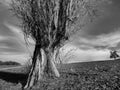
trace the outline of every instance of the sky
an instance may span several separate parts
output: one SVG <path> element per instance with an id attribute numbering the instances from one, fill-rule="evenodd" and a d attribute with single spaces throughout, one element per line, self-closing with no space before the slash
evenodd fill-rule
<path id="1" fill-rule="evenodd" d="M 109 0 L 110 2 L 108 5 L 104 6 L 104 13 L 102 16 L 97 18 L 94 22 L 89 24 L 75 35 L 74 36 L 72 42 L 64 46 L 63 51 L 65 55 L 70 49 L 75 48 L 77 48 L 67 56 L 64 56 L 65 60 L 64 62 L 66 63 L 77 62 L 98 61 L 96 60 L 109 60 L 110 50 L 116 50 L 120 51 L 120 8 L 120 0 Z M 8 10 L 9 6 L 10 0 L 0 0 L 0 60 L 5 60 L 3 61 L 12 60 L 17 61 L 23 64 L 25 62 L 26 62 L 32 53 L 34 46 L 32 46 L 26 47 L 25 41 L 24 40 L 24 36 L 20 27 L 17 26 L 20 24 L 20 20 L 15 17 L 12 12 Z M 31 39 L 31 43 L 35 43 L 32 41 Z"/>

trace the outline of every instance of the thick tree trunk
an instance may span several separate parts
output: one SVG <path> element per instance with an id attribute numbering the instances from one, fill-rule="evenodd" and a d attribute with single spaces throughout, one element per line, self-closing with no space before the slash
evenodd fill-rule
<path id="1" fill-rule="evenodd" d="M 38 45 L 36 45 L 35 48 L 32 60 L 32 64 L 31 69 L 29 73 L 29 75 L 27 81 L 27 82 L 24 88 L 32 87 L 35 83 L 38 77 L 39 76 L 35 76 L 40 74 L 36 74 L 41 71 L 40 68 L 40 62 L 39 58 L 41 57 L 40 54 L 40 46 Z"/>
<path id="2" fill-rule="evenodd" d="M 50 63 L 52 71 L 56 77 L 60 77 L 60 75 L 55 65 L 56 58 L 58 53 L 58 50 L 55 50 L 52 55 L 52 59 L 50 59 Z"/>
<path id="3" fill-rule="evenodd" d="M 44 49 L 36 48 L 35 49 L 33 59 L 34 61 L 32 63 L 32 67 L 30 72 L 28 78 L 27 82 L 24 88 L 29 88 L 33 86 L 37 81 L 43 79 L 44 77 L 42 76 L 46 76 L 43 74 L 48 74 L 48 76 L 51 70 L 53 74 L 57 77 L 61 76 L 60 75 L 55 65 L 54 60 L 56 56 L 55 57 L 54 53 L 49 52 L 51 53 L 46 53 Z"/>

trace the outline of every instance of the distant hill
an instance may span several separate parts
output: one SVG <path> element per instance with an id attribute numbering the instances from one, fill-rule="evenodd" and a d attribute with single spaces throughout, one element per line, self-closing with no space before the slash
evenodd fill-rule
<path id="1" fill-rule="evenodd" d="M 7 62 L 0 61 L 0 65 L 22 65 L 20 63 L 13 61 L 5 61 Z"/>

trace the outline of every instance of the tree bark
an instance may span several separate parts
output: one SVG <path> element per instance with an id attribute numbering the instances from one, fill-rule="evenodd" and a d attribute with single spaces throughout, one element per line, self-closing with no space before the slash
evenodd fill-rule
<path id="1" fill-rule="evenodd" d="M 53 53 L 49 51 L 48 52 L 50 53 L 48 53 L 43 49 L 38 47 L 38 49 L 36 46 L 34 53 L 32 65 L 32 67 L 28 77 L 27 82 L 24 88 L 29 88 L 36 84 L 37 81 L 39 80 L 39 81 L 45 77 L 42 76 L 46 76 L 43 74 L 48 74 L 48 77 L 51 70 L 52 72 L 56 77 L 60 77 L 60 75 L 55 65 L 54 61 L 56 58 L 55 59 L 56 55 L 55 57 L 54 52 Z"/>
<path id="2" fill-rule="evenodd" d="M 40 46 L 38 45 L 36 45 L 35 48 L 32 60 L 32 64 L 31 69 L 29 73 L 29 75 L 27 81 L 27 82 L 24 88 L 32 87 L 35 83 L 35 79 L 36 80 L 38 76 L 35 76 L 39 74 L 37 74 L 40 70 L 40 59 L 39 61 L 40 54 L 39 56 L 40 52 Z"/>
<path id="3" fill-rule="evenodd" d="M 50 63 L 52 71 L 56 77 L 60 77 L 60 75 L 55 65 L 55 63 L 58 53 L 58 48 L 56 51 L 55 49 L 52 55 L 52 59 L 50 59 Z"/>

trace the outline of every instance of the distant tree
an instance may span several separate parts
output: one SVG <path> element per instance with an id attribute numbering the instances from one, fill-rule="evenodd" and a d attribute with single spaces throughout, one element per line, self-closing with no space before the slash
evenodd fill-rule
<path id="1" fill-rule="evenodd" d="M 7 62 L 0 61 L 0 65 L 22 65 L 20 63 L 13 61 L 5 61 Z"/>
<path id="2" fill-rule="evenodd" d="M 57 56 L 57 54 L 56 54 L 59 50 L 70 38 L 73 35 L 82 28 L 89 22 L 93 21 L 94 17 L 95 19 L 98 14 L 100 10 L 101 12 L 100 6 L 102 1 L 103 2 L 107 0 L 12 0 L 12 4 L 11 5 L 12 9 L 15 13 L 16 16 L 22 20 L 22 27 L 26 38 L 28 38 L 30 36 L 32 37 L 35 42 L 35 47 L 32 60 L 32 67 L 30 72 L 28 78 L 25 88 L 32 87 L 35 83 L 35 82 L 44 78 L 42 77 L 46 75 L 50 76 L 52 71 L 53 74 L 54 73 L 55 76 L 60 77 L 60 75 L 53 61 L 55 61 Z"/>
<path id="3" fill-rule="evenodd" d="M 20 63 L 12 61 L 7 61 L 2 63 L 5 65 L 22 65 Z"/>
<path id="4" fill-rule="evenodd" d="M 119 56 L 120 55 L 118 55 L 116 50 L 112 51 L 110 51 L 110 58 L 114 58 L 115 61 Z"/>

